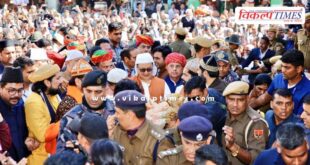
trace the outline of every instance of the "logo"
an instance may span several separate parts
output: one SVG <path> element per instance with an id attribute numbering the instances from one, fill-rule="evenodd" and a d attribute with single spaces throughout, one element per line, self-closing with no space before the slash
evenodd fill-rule
<path id="1" fill-rule="evenodd" d="M 259 21 L 259 24 L 282 24 L 280 25 L 287 24 L 304 24 L 305 20 L 305 8 L 303 7 L 237 7 L 236 10 L 235 15 L 236 23 L 239 24 L 257 24 Z"/>
<path id="2" fill-rule="evenodd" d="M 199 133 L 196 137 L 197 142 L 198 141 L 202 141 L 203 137 L 201 133 Z"/>
<path id="3" fill-rule="evenodd" d="M 256 138 L 258 140 L 262 138 L 263 136 L 264 131 L 262 130 L 258 130 L 254 129 L 254 138 Z"/>
<path id="4" fill-rule="evenodd" d="M 221 59 L 223 59 L 225 57 L 223 53 L 219 53 L 221 54 L 218 54 L 218 58 Z"/>

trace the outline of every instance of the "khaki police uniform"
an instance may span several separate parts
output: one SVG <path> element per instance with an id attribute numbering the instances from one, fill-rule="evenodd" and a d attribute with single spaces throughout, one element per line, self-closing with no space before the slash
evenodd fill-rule
<path id="1" fill-rule="evenodd" d="M 120 126 L 116 126 L 112 136 L 112 139 L 119 143 L 121 145 L 124 152 L 124 163 L 127 165 L 150 165 L 154 164 L 153 159 L 154 161 L 153 153 L 157 158 L 157 153 L 166 149 L 174 147 L 172 143 L 167 139 L 165 137 L 165 133 L 161 130 L 152 125 L 148 120 L 145 120 L 145 121 L 141 127 L 139 128 L 137 132 L 133 137 L 129 138 L 126 131 L 123 131 Z M 154 149 L 156 146 L 157 141 L 158 142 L 158 144 L 159 142 L 157 152 L 155 148 L 155 152 L 154 154 Z"/>
<path id="2" fill-rule="evenodd" d="M 239 62 L 237 56 L 237 52 L 229 49 L 226 53 L 228 54 L 228 58 L 233 70 L 239 65 Z"/>
<path id="3" fill-rule="evenodd" d="M 182 40 L 177 39 L 177 40 L 169 45 L 171 48 L 173 52 L 177 52 L 184 55 L 186 58 L 187 59 L 191 58 L 192 57 L 191 48 L 190 44 L 187 43 Z M 175 33 L 178 35 L 185 36 L 189 33 L 188 32 L 185 28 L 177 27 L 175 30 Z"/>
<path id="4" fill-rule="evenodd" d="M 282 55 L 284 51 L 284 45 L 282 43 L 278 42 L 277 43 L 274 39 L 274 41 L 270 41 L 269 49 L 275 52 L 275 55 Z M 281 47 L 281 49 L 277 49 L 277 47 Z"/>
<path id="5" fill-rule="evenodd" d="M 269 134 L 269 130 L 267 122 L 265 121 L 259 113 L 248 106 L 247 109 L 236 117 L 232 117 L 229 112 L 225 121 L 225 125 L 233 128 L 234 134 L 235 143 L 243 149 L 251 153 L 251 157 L 252 163 L 261 151 L 265 149 L 266 143 L 268 139 Z M 229 84 L 225 89 L 222 96 L 228 96 L 232 94 L 243 95 L 248 94 L 249 90 L 249 85 L 245 82 L 240 81 L 236 81 Z M 229 163 L 233 165 L 241 165 L 245 164 L 237 158 L 238 154 L 235 156 L 224 146 L 224 150 L 226 151 L 228 158 Z M 223 132 L 222 139 L 223 144 L 226 145 L 225 139 L 225 135 Z"/>
<path id="6" fill-rule="evenodd" d="M 298 50 L 302 51 L 304 55 L 304 64 L 307 69 L 309 69 L 310 67 L 310 33 L 306 33 L 308 32 L 304 29 L 302 29 L 298 31 L 296 40 L 295 41 L 295 47 L 299 49 Z"/>
<path id="7" fill-rule="evenodd" d="M 181 142 L 181 137 L 179 132 L 177 128 L 168 128 L 170 129 L 166 129 L 165 132 L 166 135 L 170 135 L 170 136 L 173 140 L 175 144 L 175 145 L 179 145 L 183 144 Z"/>
<path id="8" fill-rule="evenodd" d="M 184 55 L 186 58 L 187 59 L 188 59 L 192 57 L 191 52 L 191 48 L 190 44 L 189 44 L 182 40 L 179 40 L 175 41 L 169 45 L 171 48 L 173 52 L 177 52 Z"/>
<path id="9" fill-rule="evenodd" d="M 187 160 L 186 159 L 183 153 L 183 147 L 181 146 L 176 146 L 178 147 L 174 148 L 159 152 L 158 156 L 158 160 L 156 164 L 157 165 L 193 165 L 193 163 L 192 163 Z"/>
<path id="10" fill-rule="evenodd" d="M 285 50 L 284 47 L 285 47 L 281 42 L 277 42 L 275 38 L 274 40 L 270 40 L 269 49 L 275 52 L 276 55 L 282 55 Z M 276 34 L 277 34 L 278 30 L 278 28 L 276 27 L 271 27 L 268 31 L 268 32 L 272 32 Z M 280 49 L 277 49 L 277 47 L 280 47 Z"/>
<path id="11" fill-rule="evenodd" d="M 256 160 L 255 159 L 261 151 L 265 149 L 265 146 L 268 139 L 269 130 L 266 122 L 256 111 L 249 107 L 246 111 L 235 118 L 231 118 L 229 114 L 226 120 L 225 125 L 232 127 L 234 131 L 235 139 L 235 143 L 240 146 L 240 148 L 244 149 L 250 152 L 251 153 L 252 161 Z M 232 156 L 231 152 L 226 148 L 225 149 L 225 150 L 227 154 L 229 162 L 230 162 L 234 165 L 242 165 L 245 163 L 243 163 L 236 157 Z M 224 145 L 225 143 L 225 138 L 224 140 L 225 135 L 223 133 L 223 139 L 222 141 Z"/>

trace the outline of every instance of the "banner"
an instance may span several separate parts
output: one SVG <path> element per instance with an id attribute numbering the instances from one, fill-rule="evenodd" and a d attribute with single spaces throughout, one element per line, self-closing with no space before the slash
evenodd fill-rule
<path id="1" fill-rule="evenodd" d="M 236 23 L 239 24 L 291 24 L 304 24 L 305 20 L 305 11 L 304 7 L 237 7 L 236 10 L 235 15 Z"/>

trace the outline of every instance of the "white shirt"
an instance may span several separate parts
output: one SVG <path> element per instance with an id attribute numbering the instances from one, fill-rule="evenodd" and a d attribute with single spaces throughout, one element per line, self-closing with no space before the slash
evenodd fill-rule
<path id="1" fill-rule="evenodd" d="M 15 5 L 28 4 L 29 2 L 29 0 L 14 0 L 13 4 L 14 2 L 14 6 Z"/>
<path id="2" fill-rule="evenodd" d="M 31 87 L 32 89 L 32 84 L 30 84 L 28 89 L 25 89 L 24 94 L 22 96 L 23 101 L 25 102 L 28 97 L 32 92 Z"/>
<path id="3" fill-rule="evenodd" d="M 143 81 L 140 82 L 142 82 L 142 86 L 144 91 L 144 95 L 146 98 L 150 98 L 149 88 L 150 84 L 151 83 L 147 83 Z"/>
<path id="4" fill-rule="evenodd" d="M 267 48 L 265 52 L 261 52 L 261 48 L 260 50 L 260 55 L 259 56 L 261 60 L 262 60 L 268 50 Z"/>

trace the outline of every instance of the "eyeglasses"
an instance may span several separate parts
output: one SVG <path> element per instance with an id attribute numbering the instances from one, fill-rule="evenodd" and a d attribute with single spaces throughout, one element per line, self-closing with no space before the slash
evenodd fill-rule
<path id="1" fill-rule="evenodd" d="M 19 94 L 23 94 L 24 93 L 24 89 L 23 88 L 19 89 L 9 88 L 10 89 L 6 89 L 10 95 L 14 95 L 18 93 Z"/>
<path id="2" fill-rule="evenodd" d="M 150 72 L 154 69 L 152 68 L 140 68 L 139 71 L 142 72 L 147 72 L 145 71 Z"/>

